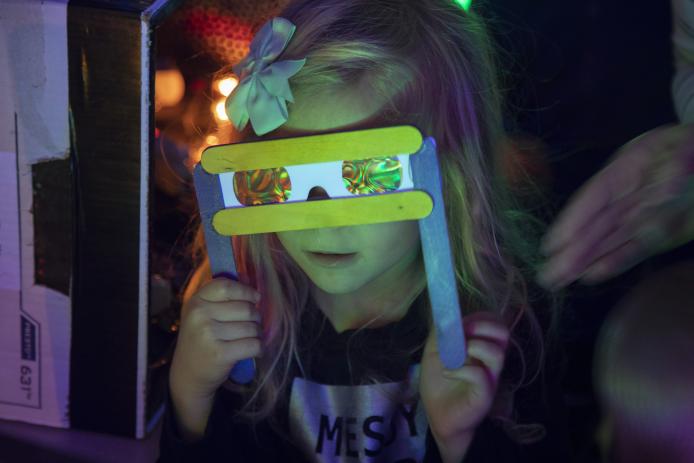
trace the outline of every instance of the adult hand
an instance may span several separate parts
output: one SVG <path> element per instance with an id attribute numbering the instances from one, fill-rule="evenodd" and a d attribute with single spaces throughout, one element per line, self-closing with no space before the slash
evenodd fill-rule
<path id="1" fill-rule="evenodd" d="M 505 325 L 492 313 L 479 312 L 464 318 L 468 357 L 461 368 L 454 370 L 447 370 L 441 362 L 438 352 L 435 329 L 431 330 L 424 349 L 419 387 L 420 398 L 426 412 L 431 432 L 435 439 L 444 462 L 460 462 L 465 454 L 477 427 L 490 411 L 496 393 L 498 382 L 503 366 L 506 348 L 509 340 L 509 332 Z"/>
<path id="2" fill-rule="evenodd" d="M 672 249 L 694 239 L 694 124 L 660 127 L 637 138 L 620 149 L 606 166 L 583 186 L 572 198 L 544 237 L 541 251 L 549 257 L 538 277 L 538 282 L 546 288 L 557 289 L 579 279 L 587 283 L 599 282 L 626 271 L 649 257 Z"/>

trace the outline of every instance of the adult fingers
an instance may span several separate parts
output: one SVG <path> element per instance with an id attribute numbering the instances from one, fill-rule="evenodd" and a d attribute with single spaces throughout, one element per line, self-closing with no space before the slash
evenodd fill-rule
<path id="1" fill-rule="evenodd" d="M 621 238 L 625 232 L 633 232 L 634 228 L 624 227 L 625 220 L 628 224 L 628 217 L 638 199 L 634 194 L 620 200 L 604 210 L 594 219 L 593 224 L 574 237 L 572 242 L 548 258 L 536 279 L 543 287 L 550 288 L 567 285 L 576 279 L 591 265 L 599 258 L 624 242 L 628 237 Z"/>
<path id="2" fill-rule="evenodd" d="M 595 283 L 603 281 L 627 270 L 643 260 L 638 257 L 643 254 L 642 248 L 642 244 L 634 240 L 630 240 L 610 253 L 604 256 L 591 265 L 580 277 L 581 281 L 588 283 Z"/>
<path id="3" fill-rule="evenodd" d="M 624 232 L 613 238 L 609 247 L 609 251 L 596 260 L 584 273 L 581 278 L 585 283 L 596 283 L 621 273 L 629 269 L 653 255 L 677 246 L 687 241 L 685 234 L 689 234 L 689 239 L 694 238 L 694 227 L 687 227 L 686 211 L 674 209 L 664 209 L 650 217 L 637 217 L 639 224 L 627 225 L 623 228 L 628 229 L 630 233 Z"/>
<path id="4" fill-rule="evenodd" d="M 631 141 L 618 150 L 604 168 L 575 193 L 543 238 L 542 251 L 546 254 L 551 254 L 569 243 L 584 230 L 592 226 L 596 217 L 611 208 L 613 204 L 637 191 L 650 171 L 655 159 L 664 157 L 662 151 L 669 148 L 667 130 L 663 128 L 649 132 Z"/>
<path id="5" fill-rule="evenodd" d="M 613 193 L 611 187 L 610 172 L 602 171 L 591 179 L 575 193 L 547 231 L 541 245 L 542 252 L 546 254 L 553 253 L 569 244 L 578 231 L 584 229 L 592 221 L 593 217 L 602 212 L 612 201 Z"/>
<path id="6" fill-rule="evenodd" d="M 569 282 L 581 275 L 581 279 L 586 282 L 596 282 L 621 273 L 653 255 L 672 248 L 687 241 L 685 234 L 691 235 L 686 225 L 692 213 L 691 205 L 686 204 L 686 194 L 682 192 L 674 198 L 665 190 L 669 188 L 669 183 L 652 185 L 643 189 L 638 195 L 633 195 L 634 201 L 630 208 L 617 222 L 612 232 L 595 242 L 589 238 L 579 240 L 573 251 L 553 256 L 547 264 L 546 273 L 555 272 L 553 277 L 541 274 L 540 279 Z M 577 254 L 576 249 L 584 249 L 584 255 Z M 553 261 L 560 261 L 559 265 L 555 264 L 552 269 Z M 561 259 L 565 261 L 561 269 Z"/>

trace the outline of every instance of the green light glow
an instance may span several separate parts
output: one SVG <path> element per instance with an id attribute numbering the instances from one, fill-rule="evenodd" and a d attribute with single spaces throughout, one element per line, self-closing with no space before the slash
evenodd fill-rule
<path id="1" fill-rule="evenodd" d="M 468 11 L 470 8 L 472 1 L 473 0 L 454 0 L 455 3 L 461 7 L 466 11 Z"/>

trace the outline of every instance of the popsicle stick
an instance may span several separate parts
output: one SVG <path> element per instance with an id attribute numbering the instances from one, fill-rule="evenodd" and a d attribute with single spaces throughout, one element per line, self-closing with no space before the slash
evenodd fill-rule
<path id="1" fill-rule="evenodd" d="M 424 141 L 424 145 L 418 156 L 412 157 L 412 171 L 415 188 L 419 188 L 429 193 L 433 201 L 433 209 L 430 215 L 419 220 L 420 237 L 427 278 L 429 299 L 431 303 L 433 319 L 437 335 L 440 358 L 445 368 L 456 369 L 462 366 L 466 357 L 466 347 L 460 305 L 455 276 L 455 271 L 444 207 L 441 178 L 434 139 L 430 137 Z"/>
<path id="2" fill-rule="evenodd" d="M 202 153 L 201 162 L 206 172 L 213 174 L 278 167 L 292 165 L 308 164 L 341 160 L 355 160 L 415 153 L 422 144 L 422 137 L 419 131 L 410 125 L 391 127 L 290 138 L 211 146 Z"/>
<path id="3" fill-rule="evenodd" d="M 223 276 L 238 281 L 238 279 L 231 241 L 231 237 L 221 235 L 215 231 L 212 225 L 212 219 L 215 212 L 224 208 L 223 200 L 218 175 L 212 175 L 205 172 L 199 163 L 195 168 L 193 174 L 195 187 L 212 275 L 216 276 Z M 230 372 L 229 379 L 240 384 L 246 384 L 253 380 L 255 373 L 255 361 L 249 358 L 236 363 Z"/>
<path id="4" fill-rule="evenodd" d="M 240 235 L 355 225 L 419 219 L 428 216 L 434 204 L 428 194 L 422 191 L 407 191 L 402 192 L 360 197 L 338 198 L 322 201 L 308 201 L 233 208 L 221 210 L 215 214 L 212 220 L 213 229 L 221 235 Z"/>

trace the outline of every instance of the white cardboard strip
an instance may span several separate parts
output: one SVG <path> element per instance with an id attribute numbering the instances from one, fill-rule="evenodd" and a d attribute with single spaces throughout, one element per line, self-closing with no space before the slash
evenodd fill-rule
<path id="1" fill-rule="evenodd" d="M 0 418 L 64 427 L 69 425 L 68 408 L 71 319 L 69 297 L 46 287 L 35 285 L 33 212 L 32 207 L 32 165 L 39 161 L 66 157 L 69 151 L 68 118 L 67 1 L 3 0 L 0 4 L 0 149 L 2 177 L 0 183 L 2 202 L 0 213 L 2 244 L 7 247 L 0 263 L 3 270 L 0 286 L 0 373 L 2 378 L 0 392 Z"/>
<path id="2" fill-rule="evenodd" d="M 14 152 L 14 114 L 16 112 L 21 144 L 25 147 L 28 163 L 57 158 L 65 158 L 68 154 L 69 143 L 68 106 L 67 14 L 67 0 L 54 1 L 24 0 L 3 0 L 0 5 L 0 109 L 0 151 Z"/>

